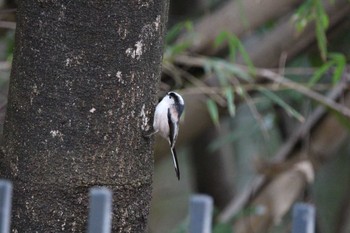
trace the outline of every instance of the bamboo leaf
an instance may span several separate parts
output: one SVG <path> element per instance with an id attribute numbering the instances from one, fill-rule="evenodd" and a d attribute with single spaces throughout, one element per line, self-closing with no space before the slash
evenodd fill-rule
<path id="1" fill-rule="evenodd" d="M 236 110 L 234 102 L 234 92 L 231 86 L 229 86 L 225 88 L 225 93 L 227 104 L 228 111 L 231 117 L 233 117 L 235 114 Z"/>
<path id="2" fill-rule="evenodd" d="M 296 12 L 293 16 L 293 19 L 295 23 L 296 31 L 299 33 L 301 33 L 312 19 L 313 15 L 312 13 L 311 15 L 312 5 L 312 1 L 308 0 L 309 1 L 304 1 L 304 3 L 299 6 Z"/>
<path id="3" fill-rule="evenodd" d="M 248 82 L 251 82 L 252 80 L 251 76 L 244 70 L 237 66 L 237 65 L 230 63 L 225 63 L 225 68 L 230 74 L 235 75 L 240 78 Z"/>
<path id="4" fill-rule="evenodd" d="M 168 44 L 172 43 L 185 28 L 187 32 L 189 32 L 193 31 L 193 23 L 190 21 L 184 21 L 186 22 L 182 22 L 178 23 L 172 27 L 168 30 L 166 35 L 165 38 L 165 43 Z"/>
<path id="5" fill-rule="evenodd" d="M 213 122 L 216 127 L 219 127 L 219 113 L 218 108 L 216 102 L 211 99 L 208 99 L 207 102 L 207 106 L 209 113 L 210 116 Z"/>
<path id="6" fill-rule="evenodd" d="M 335 84 L 338 83 L 341 78 L 345 68 L 346 64 L 346 59 L 344 55 L 342 54 L 336 53 L 332 53 L 328 56 L 334 61 L 335 67 L 334 72 L 332 77 L 332 81 L 334 85 Z"/>
<path id="7" fill-rule="evenodd" d="M 190 32 L 191 31 L 193 31 L 193 22 L 189 21 L 185 21 L 184 26 L 186 29 L 186 30 Z"/>
<path id="8" fill-rule="evenodd" d="M 254 76 L 256 73 L 256 71 L 253 63 L 248 53 L 241 42 L 239 41 L 238 45 L 238 49 L 240 53 L 242 56 L 243 60 L 248 67 L 249 72 L 253 74 Z"/>
<path id="9" fill-rule="evenodd" d="M 224 87 L 228 85 L 228 79 L 227 74 L 224 68 L 224 63 L 218 61 L 214 63 L 213 69 L 215 74 L 218 78 L 219 82 L 222 87 Z"/>
<path id="10" fill-rule="evenodd" d="M 172 45 L 173 46 L 168 46 L 166 50 L 166 52 L 168 55 L 169 56 L 174 56 L 183 52 L 190 46 L 190 44 L 186 42 L 182 43 L 180 43 Z"/>
<path id="11" fill-rule="evenodd" d="M 333 113 L 338 121 L 346 128 L 350 131 L 350 119 L 342 114 L 336 111 L 331 110 L 331 113 Z"/>
<path id="12" fill-rule="evenodd" d="M 319 49 L 321 54 L 321 58 L 325 61 L 327 56 L 327 38 L 326 40 L 325 30 L 320 23 L 317 23 L 316 21 L 316 36 L 318 44 Z"/>
<path id="13" fill-rule="evenodd" d="M 332 62 L 326 62 L 328 63 L 324 63 L 321 67 L 318 68 L 310 79 L 308 83 L 308 87 L 311 87 L 316 84 L 327 71 L 331 68 L 332 64 Z"/>
<path id="14" fill-rule="evenodd" d="M 296 20 L 295 25 L 297 33 L 301 33 L 305 28 L 308 22 L 306 21 L 308 20 L 302 19 L 298 19 L 300 20 Z"/>
<path id="15" fill-rule="evenodd" d="M 329 24 L 329 17 L 324 13 L 323 12 L 320 16 L 320 22 L 323 28 L 326 29 L 328 28 Z"/>
<path id="16" fill-rule="evenodd" d="M 232 131 L 228 134 L 227 135 L 223 135 L 219 137 L 214 140 L 209 144 L 208 149 L 209 151 L 213 152 L 219 149 L 226 144 L 234 142 L 240 138 L 249 136 L 252 134 L 256 133 L 259 128 L 258 124 L 257 123 L 253 123 L 255 124 L 251 125 L 250 131 L 248 131 L 244 129 L 240 129 Z"/>
<path id="17" fill-rule="evenodd" d="M 178 225 L 176 228 L 171 231 L 171 233 L 187 233 L 187 231 L 189 223 L 189 218 L 187 218 L 179 224 Z"/>
<path id="18" fill-rule="evenodd" d="M 303 122 L 304 122 L 305 119 L 304 118 L 298 111 L 293 108 L 278 96 L 272 92 L 264 88 L 260 87 L 259 86 L 258 90 L 272 101 L 279 105 L 281 107 L 289 114 L 297 119 L 298 121 Z"/>
<path id="19" fill-rule="evenodd" d="M 229 37 L 228 32 L 224 31 L 223 31 L 215 38 L 214 43 L 214 45 L 216 48 L 223 44 L 228 38 Z"/>
<path id="20" fill-rule="evenodd" d="M 239 42 L 239 39 L 235 36 L 231 34 L 228 39 L 229 53 L 230 61 L 233 62 L 235 61 L 236 57 L 237 50 Z"/>
<path id="21" fill-rule="evenodd" d="M 218 223 L 220 224 L 216 224 L 213 230 L 213 233 L 232 233 L 232 225 L 228 223 Z"/>
<path id="22" fill-rule="evenodd" d="M 311 21 L 315 21 L 316 29 L 316 35 L 318 46 L 320 53 L 321 57 L 325 62 L 327 55 L 327 45 L 326 32 L 325 32 L 329 25 L 329 18 L 325 10 L 321 0 L 306 0 L 297 10 L 293 17 L 295 24 L 296 29 L 298 33 L 305 29 L 306 25 Z"/>
<path id="23" fill-rule="evenodd" d="M 329 22 L 328 17 L 322 4 L 320 0 L 314 0 L 313 3 L 314 12 L 315 17 L 316 31 L 316 36 L 318 44 L 322 59 L 325 61 L 327 56 L 327 47 L 326 30 L 329 24 Z"/>
<path id="24" fill-rule="evenodd" d="M 207 75 L 211 74 L 213 70 L 214 62 L 210 59 L 206 59 L 206 60 L 203 65 L 203 68 L 206 75 Z"/>

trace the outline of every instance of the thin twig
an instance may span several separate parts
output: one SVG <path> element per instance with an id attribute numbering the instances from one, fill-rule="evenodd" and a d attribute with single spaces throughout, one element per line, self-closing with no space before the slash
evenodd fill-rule
<path id="1" fill-rule="evenodd" d="M 16 27 L 16 23 L 15 22 L 5 21 L 0 21 L 0 28 L 13 29 L 17 28 Z"/>
<path id="2" fill-rule="evenodd" d="M 169 72 L 169 75 L 179 76 L 175 79 L 181 79 L 181 77 L 184 77 L 185 78 L 191 83 L 198 88 L 198 89 L 204 91 L 201 93 L 206 93 L 205 90 L 210 87 L 206 84 L 206 83 L 195 77 L 191 74 L 188 72 L 169 63 L 166 65 L 162 67 L 166 67 Z M 209 96 L 222 107 L 226 106 L 226 102 L 224 98 L 220 95 L 222 91 L 219 92 L 207 92 L 207 94 L 211 95 Z"/>
<path id="3" fill-rule="evenodd" d="M 340 113 L 345 116 L 350 118 L 350 109 L 338 103 L 333 100 L 326 98 L 320 94 L 296 82 L 290 80 L 279 74 L 268 69 L 256 68 L 255 72 L 257 76 L 260 76 L 280 85 L 293 89 L 298 92 L 306 96 L 335 111 Z M 203 67 L 211 59 L 206 57 L 192 57 L 185 55 L 181 55 L 175 58 L 175 62 L 183 63 L 188 64 L 199 67 Z M 234 65 L 239 67 L 243 70 L 249 73 L 249 70 L 247 66 L 239 65 Z"/>
<path id="4" fill-rule="evenodd" d="M 198 67 L 202 68 L 211 58 L 203 56 L 193 56 L 185 54 L 180 54 L 182 55 L 177 55 L 174 59 L 174 63 L 176 64 L 183 65 L 189 67 Z M 304 75 L 308 76 L 313 74 L 315 72 L 315 68 L 305 67 L 284 67 L 282 72 L 286 75 Z M 280 73 L 281 69 L 279 68 L 270 68 L 271 71 L 276 73 Z"/>
<path id="5" fill-rule="evenodd" d="M 269 140 L 269 136 L 261 115 L 257 109 L 254 103 L 254 102 L 250 96 L 246 91 L 247 90 L 242 89 L 239 81 L 237 78 L 233 77 L 232 80 L 233 84 L 238 88 L 241 88 L 241 89 L 243 93 L 241 95 L 245 101 L 253 116 L 256 120 L 257 121 L 260 128 L 263 136 L 265 140 Z"/>
<path id="6" fill-rule="evenodd" d="M 295 82 L 293 82 L 278 74 L 271 71 L 267 69 L 256 69 L 257 74 L 262 76 L 267 79 L 271 81 L 276 82 L 280 84 L 295 90 L 300 93 L 310 98 L 315 100 L 321 104 L 335 111 L 340 113 L 345 116 L 350 118 L 350 109 L 336 102 L 332 99 L 325 97 L 318 93 L 306 87 Z"/>
<path id="7" fill-rule="evenodd" d="M 192 86 L 194 87 L 187 87 L 181 92 L 189 95 L 208 94 L 218 94 L 223 92 L 224 91 L 224 87 L 214 87 L 210 86 L 202 87 Z M 257 90 L 262 87 L 272 91 L 276 91 L 291 90 L 291 88 L 284 86 L 277 86 L 273 84 L 269 83 L 255 84 L 257 83 L 241 83 L 241 86 L 244 90 L 249 91 L 253 91 Z M 331 84 L 315 84 L 312 88 L 312 90 L 317 91 L 325 91 L 329 90 L 334 86 Z M 307 85 L 307 83 L 304 84 Z"/>
<path id="8" fill-rule="evenodd" d="M 15 13 L 17 12 L 17 8 L 12 8 L 10 9 L 1 9 L 0 11 L 0 15 L 6 14 L 10 14 Z"/>
<path id="9" fill-rule="evenodd" d="M 177 86 L 182 86 L 182 81 L 181 76 L 178 71 L 178 68 L 174 66 L 174 65 L 170 63 L 164 62 L 163 65 L 163 72 L 173 78 Z"/>
<path id="10" fill-rule="evenodd" d="M 200 89 L 205 88 L 203 89 L 210 87 L 204 82 L 203 82 L 188 72 L 184 70 L 182 70 L 182 73 L 184 77 L 194 85 L 200 88 Z M 214 92 L 210 94 L 210 97 L 214 100 L 222 107 L 226 106 L 226 102 L 225 99 L 221 96 L 222 92 L 222 91 L 220 92 Z"/>
<path id="11" fill-rule="evenodd" d="M 307 133 L 311 131 L 311 130 L 318 121 L 326 114 L 326 110 L 324 106 L 318 106 L 309 117 L 308 117 L 306 122 L 298 127 L 294 132 L 289 139 L 279 150 L 276 154 L 273 160 L 275 162 L 280 162 L 286 159 L 287 157 L 300 139 L 304 137 Z M 345 82 L 341 82 L 335 87 L 330 92 L 327 96 L 328 99 L 330 99 L 334 100 L 339 98 L 340 96 L 344 91 L 346 87 L 346 83 Z"/>
<path id="12" fill-rule="evenodd" d="M 7 71 L 11 70 L 11 63 L 6 61 L 2 61 L 1 63 L 0 61 L 0 71 Z"/>

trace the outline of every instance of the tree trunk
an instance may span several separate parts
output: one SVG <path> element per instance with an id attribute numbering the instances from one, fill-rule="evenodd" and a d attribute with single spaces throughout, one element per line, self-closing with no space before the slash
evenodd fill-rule
<path id="1" fill-rule="evenodd" d="M 152 150 L 153 142 L 141 136 L 150 129 L 161 66 L 163 33 L 167 15 L 168 2 L 159 0 L 153 1 L 99 1 L 95 0 L 79 1 L 18 0 L 17 23 L 14 58 L 9 91 L 9 101 L 4 129 L 4 141 L 0 172 L 2 176 L 14 181 L 13 214 L 13 232 L 84 232 L 87 225 L 87 200 L 88 190 L 91 186 L 102 185 L 111 188 L 113 192 L 113 232 L 145 232 L 150 202 L 153 165 Z"/>

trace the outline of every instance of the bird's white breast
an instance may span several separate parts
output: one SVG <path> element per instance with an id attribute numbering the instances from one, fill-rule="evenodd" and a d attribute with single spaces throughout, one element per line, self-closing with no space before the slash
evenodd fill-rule
<path id="1" fill-rule="evenodd" d="M 167 139 L 168 139 L 169 132 L 168 115 L 167 117 L 169 104 L 166 101 L 162 100 L 157 106 L 155 111 L 154 118 L 153 127 L 155 131 L 158 131 L 161 136 Z"/>

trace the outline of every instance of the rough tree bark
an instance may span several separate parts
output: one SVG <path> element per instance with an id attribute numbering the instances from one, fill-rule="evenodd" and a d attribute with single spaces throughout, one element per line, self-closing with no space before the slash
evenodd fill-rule
<path id="1" fill-rule="evenodd" d="M 149 127 L 154 107 L 161 65 L 163 32 L 167 16 L 168 2 L 159 0 L 141 1 L 99 1 L 95 0 L 61 1 L 46 0 L 28 1 L 18 1 L 17 22 L 14 59 L 10 84 L 9 101 L 4 129 L 4 141 L 0 169 L 1 176 L 14 181 L 13 214 L 13 232 L 84 232 L 87 224 L 87 194 L 90 187 L 96 185 L 105 185 L 114 191 L 113 232 L 145 232 L 150 202 L 153 165 L 152 150 L 153 142 L 145 139 L 141 136 Z"/>

